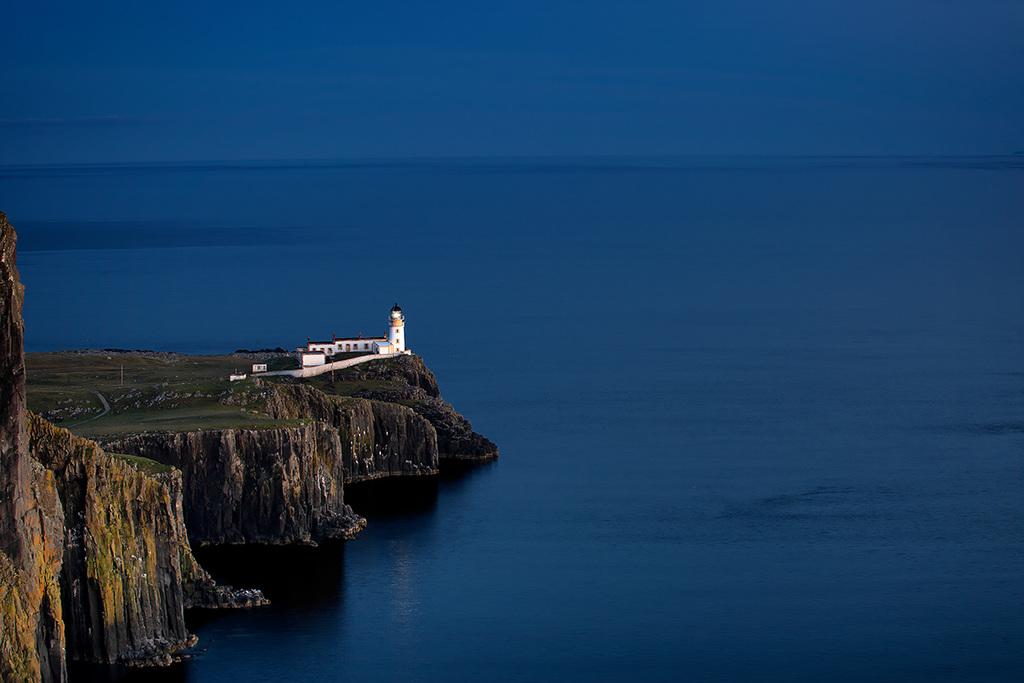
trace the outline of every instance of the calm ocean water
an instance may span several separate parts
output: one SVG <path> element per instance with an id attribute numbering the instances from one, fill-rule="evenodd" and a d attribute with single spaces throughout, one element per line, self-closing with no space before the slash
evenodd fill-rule
<path id="1" fill-rule="evenodd" d="M 284 680 L 1018 681 L 1024 679 L 1024 160 L 992 159 L 772 159 L 264 164 L 0 170 L 0 205 L 19 231 L 28 351 L 97 347 L 170 349 L 198 354 L 301 344 L 307 336 L 381 332 L 395 300 L 406 311 L 408 343 L 437 374 L 443 395 L 502 450 L 499 462 L 414 485 L 350 490 L 349 497 L 371 522 L 358 541 L 315 548 L 210 550 L 201 557 L 223 581 L 264 588 L 274 605 L 259 611 L 191 615 L 205 652 L 183 665 L 136 679 L 173 681 Z"/>

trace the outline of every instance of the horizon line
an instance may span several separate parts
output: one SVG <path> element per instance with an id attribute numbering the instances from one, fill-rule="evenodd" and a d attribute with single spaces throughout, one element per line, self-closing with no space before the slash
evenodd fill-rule
<path id="1" fill-rule="evenodd" d="M 850 162 L 891 160 L 904 161 L 939 161 L 954 162 L 992 160 L 1014 161 L 1013 166 L 1024 165 L 1024 150 L 1009 153 L 941 154 L 873 154 L 851 153 L 801 154 L 642 154 L 498 155 L 416 156 L 370 156 L 303 158 L 274 157 L 242 159 L 58 162 L 0 164 L 0 173 L 43 170 L 146 170 L 217 170 L 244 169 L 257 170 L 261 168 L 279 170 L 310 168 L 380 167 L 449 164 L 481 164 L 502 165 L 571 163 L 575 162 L 602 163 L 612 166 L 663 166 L 686 161 L 722 162 L 783 160 L 804 161 L 829 160 Z"/>

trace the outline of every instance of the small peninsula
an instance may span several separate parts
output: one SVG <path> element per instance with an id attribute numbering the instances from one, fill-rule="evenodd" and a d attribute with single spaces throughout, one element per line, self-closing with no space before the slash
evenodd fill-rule
<path id="1" fill-rule="evenodd" d="M 59 426 L 67 424 L 72 432 L 95 441 L 107 451 L 174 467 L 182 472 L 185 522 L 192 543 L 313 543 L 326 538 L 350 538 L 362 528 L 363 520 L 344 503 L 343 484 L 389 477 L 435 475 L 446 461 L 484 461 L 497 457 L 497 446 L 472 430 L 470 423 L 441 398 L 435 377 L 418 356 L 402 354 L 381 357 L 340 370 L 306 378 L 272 374 L 275 368 L 294 369 L 298 363 L 292 355 L 278 352 L 243 352 L 222 356 L 190 356 L 166 353 L 105 350 L 26 355 L 29 409 Z M 268 374 L 230 381 L 238 368 L 251 364 L 269 366 Z"/>
<path id="2" fill-rule="evenodd" d="M 447 464 L 483 462 L 497 458 L 498 448 L 441 398 L 433 372 L 404 346 L 404 316 L 395 304 L 388 338 L 333 339 L 330 350 L 300 349 L 295 355 L 279 350 L 204 356 L 113 349 L 24 354 L 23 290 L 15 263 L 16 232 L 0 212 L 0 488 L 0 675 L 4 680 L 65 681 L 68 660 L 139 665 L 170 665 L 196 644 L 183 619 L 185 608 L 255 608 L 267 603 L 259 589 L 218 586 L 191 554 L 194 544 L 313 544 L 328 538 L 352 539 L 367 523 L 344 500 L 344 484 L 390 477 L 431 477 Z"/>

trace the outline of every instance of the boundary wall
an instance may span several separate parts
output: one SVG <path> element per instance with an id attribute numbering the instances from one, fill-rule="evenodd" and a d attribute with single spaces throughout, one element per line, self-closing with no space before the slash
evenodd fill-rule
<path id="1" fill-rule="evenodd" d="M 374 360 L 390 358 L 412 354 L 408 349 L 402 352 L 386 354 L 370 354 L 315 366 L 301 368 L 293 370 L 288 370 L 254 373 L 249 376 L 253 377 L 280 376 L 305 377 L 313 377 L 334 370 L 338 370 Z"/>

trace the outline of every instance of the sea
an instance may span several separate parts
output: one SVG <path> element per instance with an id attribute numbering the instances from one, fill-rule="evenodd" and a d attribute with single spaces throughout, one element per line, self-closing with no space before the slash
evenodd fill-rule
<path id="1" fill-rule="evenodd" d="M 0 207 L 18 231 L 27 351 L 91 348 L 147 349 L 202 354 L 305 345 L 307 338 L 383 334 L 395 302 L 405 310 L 408 345 L 436 373 L 443 396 L 501 449 L 498 461 L 422 479 L 347 487 L 347 498 L 369 523 L 357 540 L 306 547 L 200 548 L 197 556 L 223 583 L 264 590 L 273 604 L 263 609 L 190 613 L 187 621 L 200 640 L 193 658 L 167 669 L 136 671 L 72 665 L 72 680 L 189 682 L 256 681 L 1024 681 L 1024 156 L 1000 157 L 787 157 L 386 159 L 0 167 Z"/>

